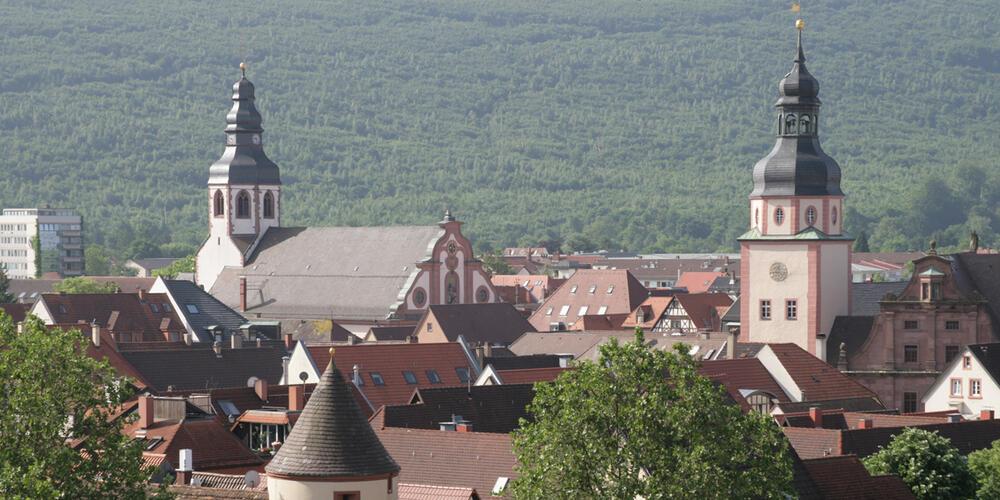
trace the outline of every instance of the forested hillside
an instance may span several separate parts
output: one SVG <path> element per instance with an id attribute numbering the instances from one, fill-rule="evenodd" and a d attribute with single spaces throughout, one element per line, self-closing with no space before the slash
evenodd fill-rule
<path id="1" fill-rule="evenodd" d="M 284 223 L 291 225 L 433 223 L 450 206 L 480 249 L 542 242 L 561 243 L 564 250 L 606 248 L 648 251 L 730 251 L 746 226 L 751 166 L 772 147 L 776 84 L 792 65 L 795 34 L 788 1 L 658 0 L 327 1 L 313 0 L 223 1 L 3 0 L 0 11 L 0 206 L 54 205 L 80 209 L 84 213 L 88 240 L 122 256 L 188 253 L 206 236 L 207 170 L 222 152 L 224 119 L 239 60 L 246 59 L 263 116 L 268 155 L 282 167 Z M 810 71 L 821 81 L 823 145 L 843 168 L 848 230 L 868 233 L 872 250 L 924 248 L 932 236 L 944 247 L 963 245 L 974 228 L 985 245 L 1000 245 L 1000 17 L 996 0 L 837 0 L 804 4 L 805 44 Z"/>

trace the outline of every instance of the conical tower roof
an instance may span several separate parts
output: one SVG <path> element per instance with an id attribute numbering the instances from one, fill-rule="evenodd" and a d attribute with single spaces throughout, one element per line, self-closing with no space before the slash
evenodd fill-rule
<path id="1" fill-rule="evenodd" d="M 297 422 L 281 448 L 266 467 L 266 471 L 269 475 L 308 479 L 390 476 L 399 472 L 400 468 L 385 449 L 361 412 L 346 382 L 334 363 L 334 355 L 331 360 Z"/>
<path id="2" fill-rule="evenodd" d="M 226 118 L 227 124 L 225 128 L 226 147 L 221 157 L 210 168 L 209 184 L 281 185 L 279 167 L 264 153 L 262 118 L 255 105 L 255 87 L 245 76 L 246 65 L 241 63 L 241 78 L 233 85 L 232 106 Z"/>

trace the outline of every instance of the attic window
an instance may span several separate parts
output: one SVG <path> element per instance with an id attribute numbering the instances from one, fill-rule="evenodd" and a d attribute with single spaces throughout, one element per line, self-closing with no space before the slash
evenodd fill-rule
<path id="1" fill-rule="evenodd" d="M 403 371 L 402 373 L 407 384 L 417 384 L 417 379 L 415 375 L 412 371 Z"/>
<path id="2" fill-rule="evenodd" d="M 578 312 L 578 316 L 582 316 L 586 315 L 589 309 L 589 306 L 583 305 L 585 306 L 581 306 Z"/>
<path id="3" fill-rule="evenodd" d="M 163 303 L 162 306 L 163 311 L 166 312 L 172 312 L 172 306 L 168 303 Z"/>
<path id="4" fill-rule="evenodd" d="M 575 294 L 577 291 L 578 287 L 577 285 L 573 285 L 570 290 L 571 295 L 572 294 Z"/>
<path id="5" fill-rule="evenodd" d="M 570 305 L 563 305 L 560 310 L 559 315 L 560 316 L 565 316 L 567 315 L 569 311 Z"/>
<path id="6" fill-rule="evenodd" d="M 432 384 L 441 384 L 442 382 L 440 377 L 436 370 L 430 369 L 432 370 L 426 370 L 425 372 L 428 379 Z"/>
<path id="7" fill-rule="evenodd" d="M 491 494 L 495 496 L 498 496 L 502 495 L 507 486 L 509 481 L 509 477 L 498 477 L 498 478 L 492 489 Z"/>
<path id="8" fill-rule="evenodd" d="M 370 376 L 374 385 L 377 386 L 384 386 L 385 384 L 384 380 L 380 373 L 378 372 L 370 372 Z"/>
<path id="9" fill-rule="evenodd" d="M 530 283 L 530 280 L 526 280 L 522 283 L 522 287 L 528 287 Z"/>
<path id="10" fill-rule="evenodd" d="M 606 293 L 608 294 L 612 294 L 614 290 L 614 285 L 610 285 L 608 288 Z"/>
<path id="11" fill-rule="evenodd" d="M 589 292 L 590 294 L 594 294 L 596 292 L 597 286 L 595 285 L 591 285 L 590 289 L 589 287 Z"/>
<path id="12" fill-rule="evenodd" d="M 542 284 L 542 280 L 537 280 L 535 283 L 536 286 L 541 286 Z"/>
<path id="13" fill-rule="evenodd" d="M 66 308 L 63 304 L 59 304 L 58 307 L 59 312 L 63 314 L 66 314 L 67 312 Z"/>
<path id="14" fill-rule="evenodd" d="M 185 304 L 185 307 L 189 313 L 193 314 L 197 314 L 200 312 L 197 306 L 193 304 Z"/>
<path id="15" fill-rule="evenodd" d="M 454 369 L 461 383 L 466 383 L 470 381 L 470 374 L 468 368 L 462 367 L 458 367 Z"/>
<path id="16" fill-rule="evenodd" d="M 553 306 L 552 308 L 551 306 L 547 308 L 545 314 L 547 315 L 551 315 L 553 311 Z"/>
<path id="17" fill-rule="evenodd" d="M 603 315 L 607 313 L 608 306 L 604 305 L 603 305 L 599 307 L 597 314 L 599 315 Z"/>
<path id="18" fill-rule="evenodd" d="M 233 417 L 239 416 L 241 413 L 232 401 L 228 400 L 219 400 L 216 402 L 225 415 Z"/>

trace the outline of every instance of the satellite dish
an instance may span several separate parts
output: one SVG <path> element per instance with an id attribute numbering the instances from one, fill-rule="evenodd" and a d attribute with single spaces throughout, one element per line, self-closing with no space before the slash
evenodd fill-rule
<path id="1" fill-rule="evenodd" d="M 300 380 L 304 383 L 308 378 L 309 376 L 307 372 L 303 371 L 301 372 L 300 372 L 298 376 Z"/>
<path id="2" fill-rule="evenodd" d="M 254 489 L 259 485 L 260 481 L 259 473 L 254 470 L 250 470 L 245 473 L 244 480 L 245 484 L 248 489 Z"/>

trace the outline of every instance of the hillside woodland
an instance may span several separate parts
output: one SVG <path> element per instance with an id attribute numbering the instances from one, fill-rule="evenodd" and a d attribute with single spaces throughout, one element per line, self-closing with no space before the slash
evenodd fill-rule
<path id="1" fill-rule="evenodd" d="M 112 1 L 8 0 L 0 5 L 0 206 L 53 205 L 81 210 L 92 249 L 118 258 L 190 254 L 207 235 L 207 168 L 221 153 L 230 86 L 239 77 L 238 62 L 246 59 L 264 119 L 266 151 L 282 168 L 285 225 L 432 224 L 450 206 L 480 250 L 539 243 L 569 251 L 601 248 L 640 251 L 732 251 L 746 227 L 752 165 L 772 147 L 777 81 L 789 70 L 794 51 L 794 16 L 787 1 L 681 0 L 419 0 Z M 833 0 L 802 5 L 808 66 L 821 82 L 823 147 L 842 165 L 849 207 L 845 218 L 849 232 L 867 235 L 871 250 L 922 249 L 934 237 L 942 249 L 964 248 L 973 229 L 984 245 L 1000 247 L 1000 11 L 993 0 Z"/>

